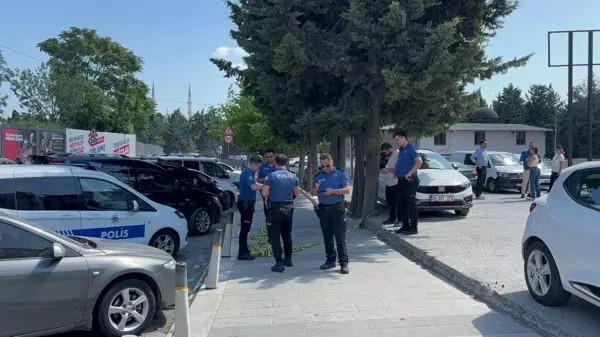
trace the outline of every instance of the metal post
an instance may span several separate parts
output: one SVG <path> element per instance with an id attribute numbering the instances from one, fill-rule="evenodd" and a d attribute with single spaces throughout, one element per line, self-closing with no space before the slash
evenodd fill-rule
<path id="1" fill-rule="evenodd" d="M 593 143 L 592 136 L 593 138 L 592 117 L 592 108 L 593 86 L 593 62 L 594 64 L 593 55 L 593 46 L 594 32 L 589 30 L 588 35 L 588 99 L 587 103 L 588 115 L 588 153 L 587 158 L 589 162 L 593 160 Z"/>
<path id="2" fill-rule="evenodd" d="M 187 270 L 186 263 L 180 262 L 176 264 L 176 279 L 175 318 L 175 337 L 187 337 L 191 336 L 191 328 L 189 316 L 188 282 L 187 281 Z"/>
<path id="3" fill-rule="evenodd" d="M 230 257 L 231 255 L 232 236 L 233 226 L 234 215 L 233 211 L 230 215 L 230 216 L 226 225 L 223 243 L 222 252 L 222 257 Z"/>
<path id="4" fill-rule="evenodd" d="M 206 280 L 206 289 L 214 289 L 218 288 L 218 281 L 220 265 L 221 255 L 221 251 L 223 235 L 223 231 L 220 229 L 216 229 L 214 235 L 213 242 L 213 246 L 209 268 L 209 271 Z"/>
<path id="5" fill-rule="evenodd" d="M 573 32 L 568 32 L 568 94 L 567 117 L 568 121 L 567 125 L 568 131 L 568 137 L 567 146 L 568 166 L 572 166 L 573 156 L 573 110 L 572 106 L 573 100 Z"/>

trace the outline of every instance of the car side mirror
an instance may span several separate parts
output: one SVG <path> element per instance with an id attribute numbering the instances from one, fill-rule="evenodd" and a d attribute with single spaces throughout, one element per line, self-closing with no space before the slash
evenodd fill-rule
<path id="1" fill-rule="evenodd" d="M 53 243 L 52 251 L 52 255 L 54 259 L 61 259 L 65 257 L 66 251 L 64 247 L 59 243 Z"/>
<path id="2" fill-rule="evenodd" d="M 139 204 L 137 200 L 132 200 L 128 201 L 128 210 L 132 212 L 136 212 L 139 211 Z"/>
<path id="3" fill-rule="evenodd" d="M 457 164 L 453 163 L 452 162 L 452 167 L 456 170 L 460 169 L 459 168 L 459 166 Z"/>

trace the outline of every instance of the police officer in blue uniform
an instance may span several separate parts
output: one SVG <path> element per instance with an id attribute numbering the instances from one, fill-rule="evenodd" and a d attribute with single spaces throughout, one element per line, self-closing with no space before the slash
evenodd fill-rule
<path id="1" fill-rule="evenodd" d="M 277 169 L 275 162 L 275 158 L 276 154 L 274 150 L 268 149 L 265 153 L 266 162 L 261 165 L 258 173 L 258 177 L 257 181 L 262 184 L 264 184 L 266 176 Z M 263 198 L 263 209 L 267 227 L 270 222 L 268 216 L 267 205 L 266 200 L 267 199 Z"/>
<path id="2" fill-rule="evenodd" d="M 418 169 L 422 166 L 423 162 L 414 145 L 409 143 L 407 135 L 404 131 L 399 131 L 394 134 L 394 138 L 399 147 L 400 152 L 394 169 L 395 174 L 398 178 L 397 189 L 397 202 L 399 202 L 399 209 L 402 220 L 402 227 L 395 232 L 409 235 L 418 234 L 418 213 L 416 201 L 416 194 L 419 183 L 419 179 L 417 173 Z"/>
<path id="3" fill-rule="evenodd" d="M 336 251 L 334 247 L 334 236 L 337 249 L 337 255 L 340 265 L 342 274 L 349 274 L 348 261 L 348 257 L 345 239 L 346 235 L 346 227 L 345 212 L 344 195 L 350 192 L 349 182 L 346 174 L 344 171 L 333 166 L 333 161 L 331 155 L 323 153 L 320 157 L 321 171 L 315 175 L 313 188 L 311 194 L 318 197 L 319 202 L 318 207 L 318 214 L 323 236 L 326 254 L 326 262 L 319 267 L 324 270 L 335 268 L 336 264 Z"/>
<path id="4" fill-rule="evenodd" d="M 261 156 L 254 156 L 249 159 L 249 166 L 245 168 L 240 175 L 239 188 L 240 192 L 237 206 L 241 219 L 241 227 L 239 237 L 239 245 L 238 260 L 254 260 L 255 257 L 251 255 L 248 246 L 248 234 L 251 228 L 253 216 L 255 208 L 256 196 L 256 192 L 261 190 L 262 186 L 255 181 L 254 174 L 260 167 L 263 162 Z"/>
<path id="5" fill-rule="evenodd" d="M 293 199 L 300 193 L 299 182 L 295 174 L 287 169 L 288 158 L 282 154 L 277 154 L 275 158 L 276 169 L 268 174 L 265 178 L 265 182 L 262 191 L 262 195 L 267 200 L 267 204 L 270 222 L 267 226 L 268 234 L 276 264 L 270 269 L 275 272 L 283 272 L 286 267 L 292 267 L 292 252 L 293 248 L 291 235 L 294 209 Z M 285 259 L 282 259 L 281 242 L 281 238 L 283 241 Z"/>

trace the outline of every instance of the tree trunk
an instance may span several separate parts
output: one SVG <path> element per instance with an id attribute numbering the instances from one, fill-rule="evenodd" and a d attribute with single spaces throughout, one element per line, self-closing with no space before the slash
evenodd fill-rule
<path id="1" fill-rule="evenodd" d="M 363 141 L 364 137 L 364 132 L 359 132 L 354 136 L 355 142 L 354 141 L 355 151 L 355 159 L 353 181 L 351 203 L 350 210 L 355 216 L 362 216 L 365 181 L 364 145 Z"/>
<path id="2" fill-rule="evenodd" d="M 339 162 L 340 164 L 339 157 L 339 156 L 338 135 L 332 135 L 329 140 L 330 142 L 330 153 L 329 153 L 332 157 L 334 165 L 339 168 Z"/>
<path id="3" fill-rule="evenodd" d="M 338 154 L 339 160 L 336 165 L 339 169 L 346 170 L 346 136 L 339 136 L 337 141 L 338 145 Z"/>
<path id="4" fill-rule="evenodd" d="M 367 123 L 367 127 L 366 134 L 364 138 L 364 146 L 363 150 L 366 158 L 365 184 L 364 188 L 363 205 L 361 215 L 362 216 L 375 212 L 377 204 L 377 192 L 379 177 L 379 158 L 380 148 L 379 144 L 380 134 L 380 112 L 378 103 L 374 103 L 371 111 L 371 115 Z"/>
<path id="5" fill-rule="evenodd" d="M 318 161 L 317 155 L 318 153 L 317 147 L 318 141 L 316 133 L 311 132 L 310 136 L 309 145 L 309 149 L 307 159 L 308 172 L 307 173 L 307 188 L 311 190 L 313 183 L 313 179 L 317 172 L 317 168 L 316 164 Z"/>
<path id="6" fill-rule="evenodd" d="M 298 166 L 297 176 L 300 183 L 300 186 L 304 187 L 306 190 L 305 181 L 305 163 L 304 159 L 306 155 L 307 149 L 305 142 L 301 141 L 300 144 L 300 155 L 299 153 L 300 158 Z"/>

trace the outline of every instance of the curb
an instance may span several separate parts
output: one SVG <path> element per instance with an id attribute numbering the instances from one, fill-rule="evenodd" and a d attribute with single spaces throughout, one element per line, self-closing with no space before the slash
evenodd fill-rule
<path id="1" fill-rule="evenodd" d="M 512 318 L 528 325 L 542 335 L 550 337 L 578 337 L 559 327 L 542 315 L 531 312 L 525 309 L 517 302 L 503 296 L 487 286 L 483 283 L 468 276 L 448 265 L 440 261 L 425 251 L 408 242 L 397 235 L 371 219 L 364 219 L 363 226 L 375 234 L 379 239 L 411 261 L 417 262 L 427 269 L 433 270 L 460 288 L 469 292 L 499 311 L 509 315 Z"/>

